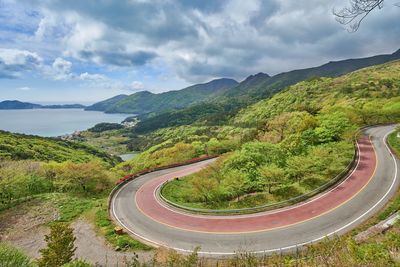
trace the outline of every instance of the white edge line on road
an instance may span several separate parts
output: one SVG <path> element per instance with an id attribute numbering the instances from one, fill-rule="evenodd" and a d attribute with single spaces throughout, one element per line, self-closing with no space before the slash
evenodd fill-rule
<path id="1" fill-rule="evenodd" d="M 299 247 L 316 242 L 333 235 L 337 233 L 350 226 L 356 222 L 360 220 L 378 206 L 390 193 L 395 185 L 397 180 L 398 168 L 396 159 L 386 142 L 387 136 L 395 130 L 391 130 L 384 136 L 382 140 L 390 154 L 394 162 L 395 167 L 395 171 L 394 178 L 391 185 L 388 190 L 380 200 L 376 203 L 369 209 L 358 217 L 352 221 L 341 227 L 332 232 L 318 238 L 313 239 L 309 241 L 297 244 L 279 248 L 266 250 L 253 251 L 248 253 L 261 254 L 276 252 L 281 252 L 287 250 L 293 249 Z M 121 190 L 118 190 L 114 196 L 112 200 L 112 212 L 115 219 L 127 230 L 132 234 L 140 238 L 141 239 L 157 246 L 166 246 L 162 244 L 151 240 L 131 230 L 119 219 L 115 213 L 115 199 Z M 228 255 L 235 255 L 237 252 L 213 252 L 199 251 L 198 254 L 209 255 Z M 182 252 L 189 253 L 194 252 L 192 250 L 170 247 L 171 249 Z"/>

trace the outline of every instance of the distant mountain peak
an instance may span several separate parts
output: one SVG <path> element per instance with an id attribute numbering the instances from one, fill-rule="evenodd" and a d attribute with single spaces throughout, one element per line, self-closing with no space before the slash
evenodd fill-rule
<path id="1" fill-rule="evenodd" d="M 208 82 L 202 84 L 198 84 L 198 85 L 202 85 L 207 86 L 215 85 L 218 87 L 215 89 L 219 89 L 219 87 L 223 86 L 230 87 L 235 85 L 239 83 L 235 80 L 230 78 L 218 78 L 213 80 L 212 80 Z M 196 86 L 195 84 L 194 86 Z"/>
<path id="2" fill-rule="evenodd" d="M 145 90 L 143 91 L 139 91 L 133 94 L 142 95 L 152 95 L 153 93 L 149 91 Z"/>
<path id="3" fill-rule="evenodd" d="M 271 76 L 265 73 L 261 72 L 258 73 L 253 75 L 248 76 L 244 81 L 249 81 L 254 79 L 258 79 L 262 78 L 263 79 L 267 78 L 271 78 Z"/>
<path id="4" fill-rule="evenodd" d="M 393 55 L 400 55 L 400 49 L 399 49 L 392 54 Z"/>

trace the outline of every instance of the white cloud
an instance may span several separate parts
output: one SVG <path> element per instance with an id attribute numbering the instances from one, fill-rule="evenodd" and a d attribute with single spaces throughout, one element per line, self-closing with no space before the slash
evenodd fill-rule
<path id="1" fill-rule="evenodd" d="M 55 59 L 52 65 L 53 74 L 53 78 L 56 80 L 64 80 L 68 79 L 73 78 L 73 74 L 71 73 L 72 67 L 72 62 L 66 60 L 62 58 L 59 57 Z"/>
<path id="2" fill-rule="evenodd" d="M 9 79 L 21 77 L 23 73 L 35 70 L 40 68 L 42 60 L 42 58 L 35 53 L 26 50 L 10 49 L 0 48 L 0 78 L 11 78 Z"/>
<path id="3" fill-rule="evenodd" d="M 85 81 L 99 82 L 103 82 L 109 80 L 106 76 L 99 74 L 90 74 L 87 72 L 83 73 L 82 72 L 79 76 L 79 79 Z"/>
<path id="4" fill-rule="evenodd" d="M 32 90 L 32 88 L 25 86 L 26 87 L 21 87 L 15 89 L 22 91 L 28 91 Z"/>
<path id="5" fill-rule="evenodd" d="M 133 81 L 131 84 L 131 88 L 134 90 L 143 90 L 145 87 L 143 83 L 139 81 Z"/>
<path id="6" fill-rule="evenodd" d="M 113 90 L 123 90 L 127 91 L 133 89 L 132 84 L 127 84 L 117 80 L 113 79 L 101 74 L 91 74 L 87 72 L 85 72 L 76 77 L 83 82 L 85 86 L 92 88 L 97 88 Z"/>

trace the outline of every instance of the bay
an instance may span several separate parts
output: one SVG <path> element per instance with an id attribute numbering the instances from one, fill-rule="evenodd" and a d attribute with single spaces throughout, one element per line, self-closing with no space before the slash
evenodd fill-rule
<path id="1" fill-rule="evenodd" d="M 127 117 L 132 116 L 128 114 L 108 114 L 96 111 L 85 111 L 82 109 L 26 109 L 22 110 L 0 110 L 0 129 L 12 132 L 36 135 L 48 137 L 53 137 L 72 133 L 76 131 L 82 131 L 94 126 L 95 124 L 103 122 L 118 123 L 122 122 Z"/>

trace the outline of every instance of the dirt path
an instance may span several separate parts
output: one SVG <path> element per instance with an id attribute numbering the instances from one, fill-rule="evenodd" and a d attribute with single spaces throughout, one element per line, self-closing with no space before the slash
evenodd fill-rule
<path id="1" fill-rule="evenodd" d="M 96 263 L 105 266 L 114 266 L 119 265 L 123 263 L 127 260 L 131 260 L 135 255 L 134 253 L 124 252 L 118 252 L 106 244 L 106 242 L 104 238 L 96 234 L 92 225 L 88 222 L 82 219 L 80 219 L 72 224 L 76 238 L 75 244 L 77 248 L 75 255 L 78 258 L 84 258 L 88 261 L 94 264 Z M 139 260 L 143 261 L 143 260 L 147 261 L 152 258 L 153 252 L 138 252 Z"/>
<path id="2" fill-rule="evenodd" d="M 46 224 L 58 218 L 58 214 L 57 209 L 51 206 L 45 205 L 39 201 L 34 200 L 10 209 L 0 214 L 0 241 L 7 242 L 20 249 L 31 257 L 36 258 L 40 256 L 39 250 L 47 245 L 44 240 L 44 236 L 49 233 L 49 229 Z M 136 255 L 132 252 L 118 252 L 108 245 L 103 237 L 99 236 L 95 231 L 94 226 L 89 222 L 83 219 L 79 219 L 71 224 L 74 229 L 74 233 L 76 237 L 75 245 L 77 248 L 75 255 L 78 258 L 83 258 L 89 262 L 98 266 L 124 266 L 124 262 L 131 259 Z M 153 257 L 153 252 L 138 252 L 139 260 L 149 261 Z"/>

